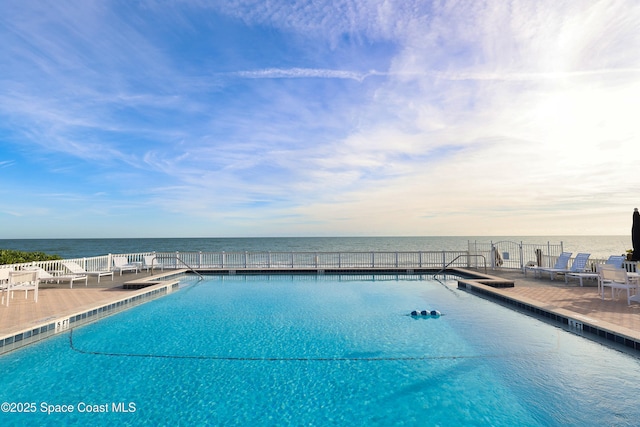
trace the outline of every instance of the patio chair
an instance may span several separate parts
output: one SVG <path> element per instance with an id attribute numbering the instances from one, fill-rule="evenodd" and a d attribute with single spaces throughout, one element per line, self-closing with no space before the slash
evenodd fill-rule
<path id="1" fill-rule="evenodd" d="M 83 274 L 89 276 L 97 276 L 97 281 L 99 284 L 101 276 L 106 276 L 110 275 L 113 282 L 113 271 L 106 271 L 100 270 L 88 271 L 75 262 L 71 261 L 65 261 L 61 263 L 72 273 L 75 274 Z"/>
<path id="2" fill-rule="evenodd" d="M 88 286 L 88 276 L 85 274 L 71 274 L 53 275 L 49 272 L 40 267 L 28 267 L 24 270 L 36 271 L 38 273 L 38 277 L 41 282 L 54 282 L 58 283 L 63 282 L 70 282 L 70 288 L 72 288 L 74 281 L 85 281 L 85 286 Z"/>
<path id="3" fill-rule="evenodd" d="M 565 274 L 565 282 L 570 277 L 579 278 L 579 283 L 582 288 L 583 285 L 583 279 L 593 279 L 597 280 L 598 284 L 598 292 L 600 293 L 601 282 L 599 279 L 600 275 L 597 271 L 597 265 L 596 268 L 596 272 L 573 272 Z M 606 265 L 613 265 L 617 267 L 621 267 L 623 262 L 626 258 L 625 256 L 611 255 L 605 262 Z"/>
<path id="4" fill-rule="evenodd" d="M 0 271 L 0 291 L 2 295 L 2 304 L 4 304 L 4 299 L 5 297 L 4 293 L 8 291 L 9 277 L 10 272 L 12 272 L 14 268 L 1 268 Z"/>
<path id="5" fill-rule="evenodd" d="M 140 267 L 139 264 L 129 263 L 127 256 L 113 256 L 113 271 L 119 271 L 121 276 L 124 271 L 135 271 L 136 275 L 138 272 Z"/>
<path id="6" fill-rule="evenodd" d="M 160 268 L 162 272 L 164 268 L 164 266 L 162 263 L 158 261 L 158 259 L 155 254 L 153 255 L 144 255 L 143 258 L 143 264 L 142 268 L 145 268 L 148 273 L 149 270 L 153 271 L 154 268 Z"/>
<path id="7" fill-rule="evenodd" d="M 605 287 L 610 287 L 611 291 L 612 299 L 614 299 L 614 290 L 619 294 L 622 290 L 626 290 L 628 306 L 630 305 L 632 300 L 632 291 L 636 291 L 637 295 L 638 284 L 631 281 L 625 269 L 609 265 L 604 264 L 599 267 L 601 275 L 602 289 L 601 298 L 604 299 Z"/>
<path id="8" fill-rule="evenodd" d="M 562 268 L 545 268 L 541 269 L 541 273 L 546 272 L 550 274 L 550 279 L 554 281 L 554 277 L 558 274 L 565 274 L 565 283 L 568 283 L 567 274 L 572 273 L 581 273 L 585 272 L 586 265 L 590 255 L 589 253 L 578 253 L 575 258 L 570 268 L 568 270 L 566 267 Z"/>
<path id="9" fill-rule="evenodd" d="M 549 267 L 535 266 L 526 266 L 524 272 L 526 277 L 527 270 L 530 270 L 534 272 L 534 277 L 541 277 L 542 272 L 550 270 L 566 270 L 567 265 L 570 258 L 572 254 L 571 252 L 562 252 L 558 257 L 554 266 L 550 268 Z M 554 273 L 550 273 L 551 275 L 552 281 Z"/>
<path id="10" fill-rule="evenodd" d="M 24 290 L 25 292 L 25 299 L 28 299 L 28 290 L 34 290 L 34 302 L 37 302 L 38 298 L 38 284 L 39 286 L 38 273 L 35 271 L 10 271 L 7 289 L 7 305 L 8 307 L 14 292 Z"/>

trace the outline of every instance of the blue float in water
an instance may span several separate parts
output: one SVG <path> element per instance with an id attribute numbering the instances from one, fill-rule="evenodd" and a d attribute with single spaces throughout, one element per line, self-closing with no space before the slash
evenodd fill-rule
<path id="1" fill-rule="evenodd" d="M 414 310 L 409 314 L 413 317 L 437 317 L 441 316 L 441 313 L 437 310 Z"/>

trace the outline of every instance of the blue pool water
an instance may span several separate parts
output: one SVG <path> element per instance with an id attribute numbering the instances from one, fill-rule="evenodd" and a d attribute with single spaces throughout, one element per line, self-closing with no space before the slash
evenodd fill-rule
<path id="1" fill-rule="evenodd" d="M 0 358 L 0 402 L 13 402 L 14 409 L 35 411 L 31 413 L 1 412 L 0 425 L 266 425 L 344 425 L 469 426 L 636 425 L 640 415 L 640 365 L 639 360 L 456 289 L 456 280 L 436 281 L 416 276 L 285 276 L 265 276 L 210 276 L 202 282 L 190 277 L 178 292 Z M 407 315 L 414 309 L 438 309 L 443 316 L 416 318 Z M 72 413 L 45 412 L 74 408 Z"/>

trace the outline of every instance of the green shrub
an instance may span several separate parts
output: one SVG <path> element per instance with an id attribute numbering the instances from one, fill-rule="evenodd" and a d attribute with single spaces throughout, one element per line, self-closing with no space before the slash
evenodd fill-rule
<path id="1" fill-rule="evenodd" d="M 23 263 L 35 261 L 57 260 L 62 258 L 57 255 L 52 255 L 46 254 L 42 252 L 29 252 L 13 250 L 4 249 L 0 249 L 0 264 L 10 264 Z"/>

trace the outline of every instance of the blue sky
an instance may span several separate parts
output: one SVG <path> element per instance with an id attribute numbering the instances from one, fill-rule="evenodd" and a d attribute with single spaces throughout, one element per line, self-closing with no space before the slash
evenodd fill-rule
<path id="1" fill-rule="evenodd" d="M 636 0 L 389 1 L 367 0 L 252 1 L 70 0 L 55 1 L 7 0 L 0 3 L 0 204 L 0 238 L 97 237 L 231 237 L 276 236 L 629 234 L 633 208 L 640 205 L 640 3 Z"/>

